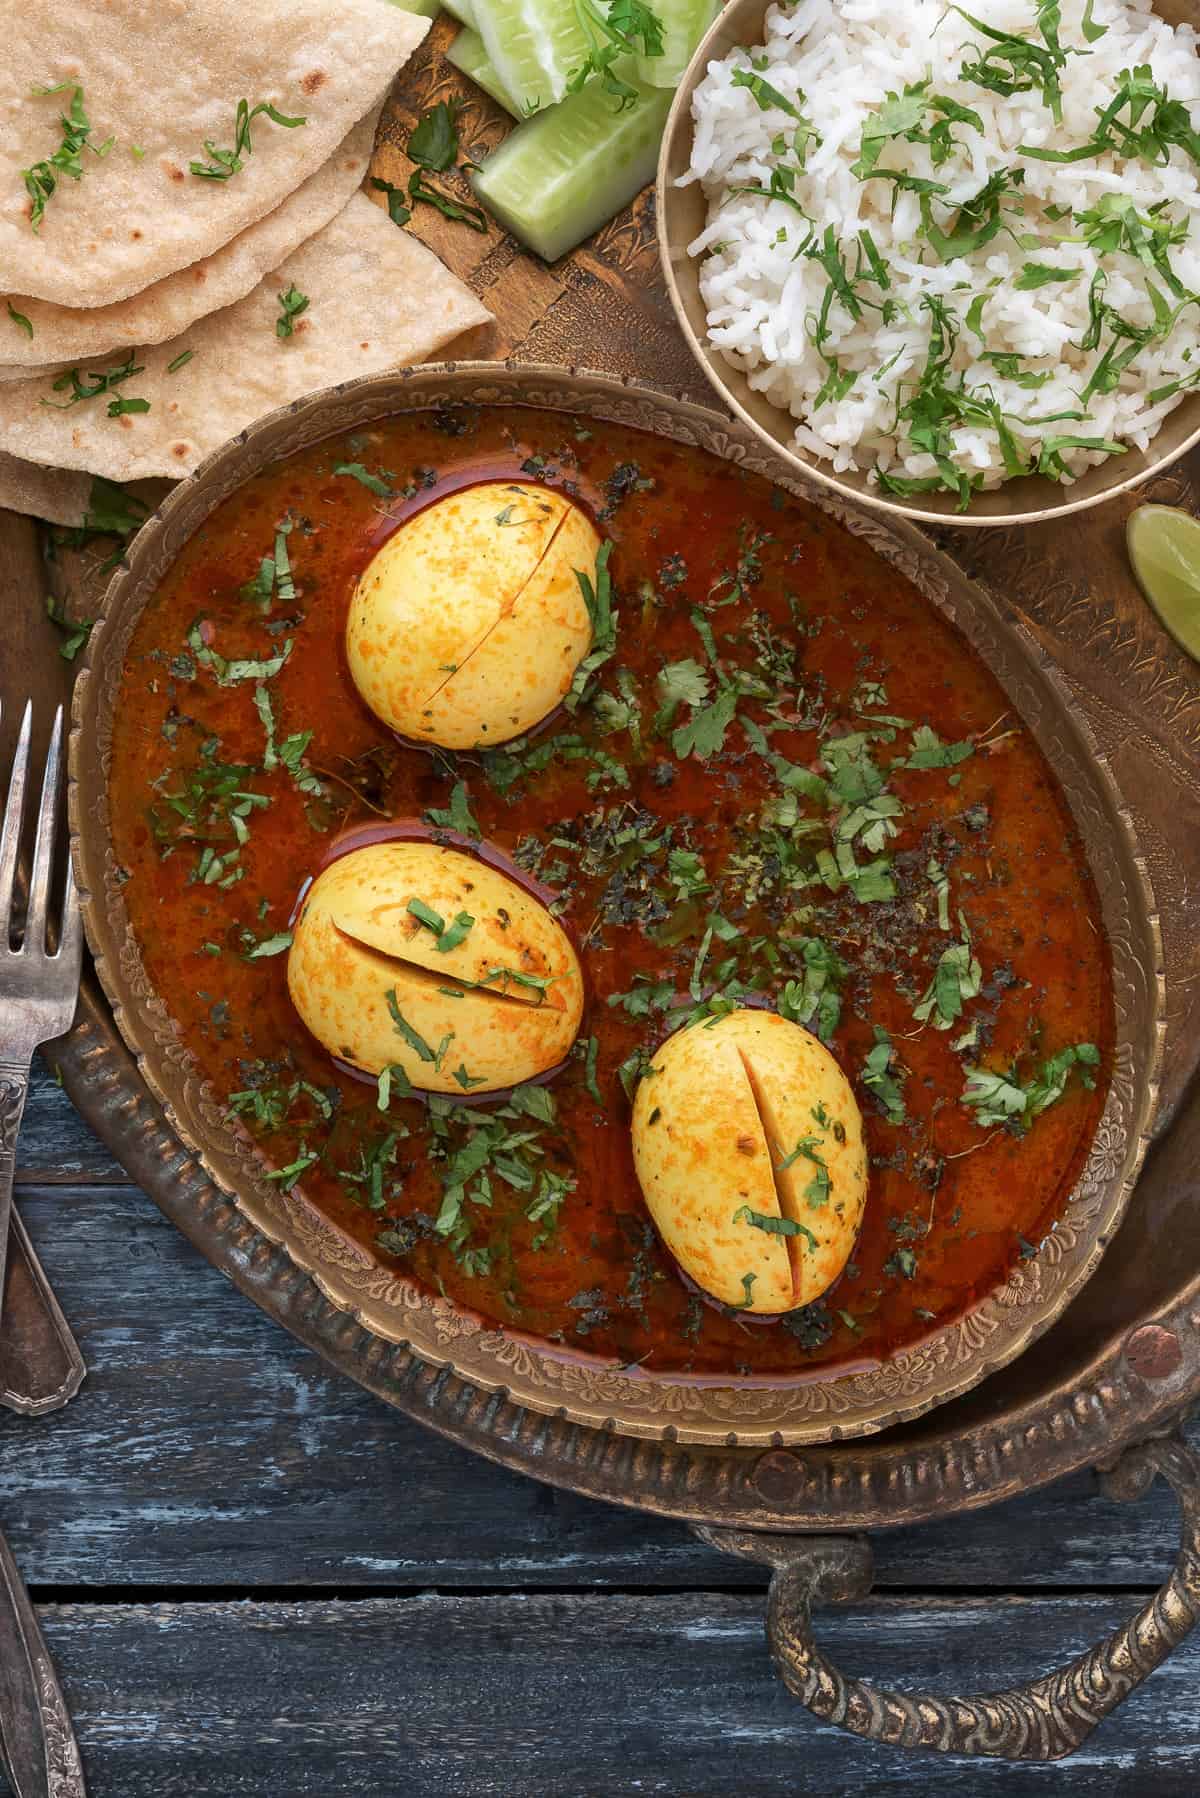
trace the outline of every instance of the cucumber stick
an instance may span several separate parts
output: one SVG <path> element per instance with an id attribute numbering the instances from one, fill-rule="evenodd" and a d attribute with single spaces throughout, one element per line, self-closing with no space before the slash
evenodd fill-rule
<path id="1" fill-rule="evenodd" d="M 552 109 L 538 114 L 518 126 L 472 178 L 478 199 L 507 229 L 547 261 L 554 261 L 618 212 L 653 178 L 664 124 L 673 95 L 667 88 L 640 88 L 637 104 L 618 111 L 611 96 L 593 82 Z"/>
<path id="2" fill-rule="evenodd" d="M 488 57 L 482 37 L 477 31 L 464 26 L 446 53 L 448 61 L 491 96 L 496 102 L 515 118 L 520 118 L 519 109 L 504 88 Z"/>
<path id="3" fill-rule="evenodd" d="M 718 0 L 651 0 L 653 10 L 663 26 L 663 55 L 656 57 L 638 57 L 635 64 L 637 77 L 641 82 L 657 87 L 673 89 L 677 87 L 700 40 L 716 15 Z"/>
<path id="4" fill-rule="evenodd" d="M 442 0 L 444 8 L 448 12 L 462 24 L 473 29 L 478 28 L 473 4 L 473 0 Z"/>
<path id="5" fill-rule="evenodd" d="M 440 9 L 440 0 L 389 0 L 390 3 L 405 11 L 432 19 Z"/>
<path id="6" fill-rule="evenodd" d="M 483 39 L 487 55 L 505 91 L 513 97 L 519 115 L 561 101 L 566 93 L 568 76 L 586 62 L 592 46 L 579 18 L 574 0 L 471 0 L 477 28 Z"/>

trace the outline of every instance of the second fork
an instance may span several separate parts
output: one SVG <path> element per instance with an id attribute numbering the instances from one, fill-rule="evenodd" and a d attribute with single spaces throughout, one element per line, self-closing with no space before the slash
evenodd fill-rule
<path id="1" fill-rule="evenodd" d="M 26 705 L 15 753 L 0 833 L 0 1402 L 23 1412 L 41 1413 L 68 1401 L 86 1373 L 83 1358 L 12 1203 L 17 1141 L 35 1047 L 67 1031 L 73 1019 L 79 985 L 82 933 L 70 864 L 62 881 L 57 950 L 51 952 L 49 930 L 54 882 L 54 853 L 60 804 L 62 744 L 62 709 L 55 716 L 36 815 L 36 836 L 22 920 L 19 915 L 19 863 L 32 730 L 32 706 Z M 7 1270 L 10 1239 L 16 1243 L 17 1263 Z"/>

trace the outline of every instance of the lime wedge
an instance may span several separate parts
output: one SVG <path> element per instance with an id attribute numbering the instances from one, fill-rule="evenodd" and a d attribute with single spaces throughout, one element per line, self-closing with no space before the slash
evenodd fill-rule
<path id="1" fill-rule="evenodd" d="M 1127 523 L 1127 547 L 1133 571 L 1144 595 L 1167 630 L 1193 658 L 1200 662 L 1200 522 L 1184 511 L 1160 505 L 1143 505 L 1134 510 Z"/>

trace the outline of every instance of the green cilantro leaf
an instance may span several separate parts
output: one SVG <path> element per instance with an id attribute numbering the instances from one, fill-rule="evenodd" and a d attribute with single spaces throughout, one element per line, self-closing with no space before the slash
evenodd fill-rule
<path id="1" fill-rule="evenodd" d="M 428 808 L 424 814 L 427 821 L 440 828 L 453 830 L 463 835 L 478 837 L 482 834 L 480 826 L 470 810 L 469 795 L 467 785 L 461 779 L 452 787 L 449 808 Z"/>
<path id="2" fill-rule="evenodd" d="M 737 1209 L 733 1215 L 733 1223 L 742 1222 L 761 1230 L 766 1234 L 787 1237 L 801 1236 L 806 1239 L 810 1248 L 815 1251 L 818 1247 L 817 1238 L 806 1225 L 788 1218 L 756 1212 L 747 1204 Z"/>
<path id="3" fill-rule="evenodd" d="M 1024 262 L 1020 275 L 1014 284 L 1014 291 L 1034 291 L 1051 284 L 1071 282 L 1078 278 L 1081 271 L 1077 269 L 1061 269 L 1050 265 L 1033 262 Z"/>
<path id="4" fill-rule="evenodd" d="M 111 137 L 99 146 L 90 142 L 92 128 L 83 105 L 83 86 L 75 86 L 66 114 L 60 114 L 61 142 L 49 157 L 21 171 L 24 186 L 32 202 L 30 221 L 33 232 L 39 232 L 47 201 L 51 198 L 64 175 L 77 182 L 83 175 L 82 151 L 86 148 L 99 157 L 105 156 L 115 140 Z M 53 86 L 33 89 L 34 95 L 39 97 L 63 91 L 72 84 L 64 82 Z"/>
<path id="5" fill-rule="evenodd" d="M 225 181 L 241 170 L 247 157 L 252 154 L 251 126 L 256 118 L 264 116 L 276 125 L 292 130 L 307 123 L 305 116 L 290 117 L 279 111 L 273 104 L 261 101 L 251 109 L 244 98 L 237 103 L 235 118 L 235 139 L 233 149 L 216 149 L 210 140 L 205 140 L 204 149 L 209 158 L 208 163 L 194 159 L 189 165 L 191 174 L 208 180 Z"/>
<path id="6" fill-rule="evenodd" d="M 275 325 L 276 336 L 281 339 L 290 338 L 294 332 L 294 321 L 308 310 L 310 303 L 309 297 L 296 288 L 293 283 L 288 289 L 279 292 L 277 296 L 281 311 Z"/>
<path id="7" fill-rule="evenodd" d="M 442 173 L 453 166 L 459 149 L 458 116 L 461 110 L 461 102 L 439 101 L 422 116 L 408 139 L 407 152 L 411 160 L 434 173 Z"/>
<path id="8" fill-rule="evenodd" d="M 970 935 L 965 919 L 960 911 L 959 918 L 961 940 L 944 950 L 935 968 L 933 978 L 921 999 L 914 1008 L 914 1017 L 921 1022 L 932 1022 L 938 1030 L 950 1029 L 962 1013 L 966 1001 L 978 996 L 982 986 L 982 969 L 972 950 Z"/>
<path id="9" fill-rule="evenodd" d="M 343 462 L 335 465 L 332 471 L 334 475 L 343 475 L 351 477 L 380 498 L 394 498 L 394 490 L 380 477 L 369 472 L 361 462 L 348 463 Z"/>
<path id="10" fill-rule="evenodd" d="M 906 1108 L 901 1084 L 903 1077 L 894 1074 L 895 1050 L 888 1032 L 879 1026 L 874 1026 L 875 1043 L 865 1058 L 862 1078 L 864 1085 L 871 1090 L 882 1106 L 887 1122 L 894 1125 L 904 1123 L 906 1116 Z"/>

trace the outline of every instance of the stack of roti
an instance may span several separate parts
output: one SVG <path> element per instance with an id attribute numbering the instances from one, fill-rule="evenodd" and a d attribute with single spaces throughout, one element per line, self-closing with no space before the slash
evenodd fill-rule
<path id="1" fill-rule="evenodd" d="M 0 85 L 0 504 L 65 524 L 85 521 L 93 476 L 116 482 L 186 475 L 217 446 L 267 412 L 330 383 L 427 358 L 489 316 L 469 289 L 360 190 L 370 159 L 379 112 L 394 77 L 428 31 L 429 20 L 378 0 L 155 0 L 73 0 L 69 28 L 47 7 L 7 8 Z"/>

